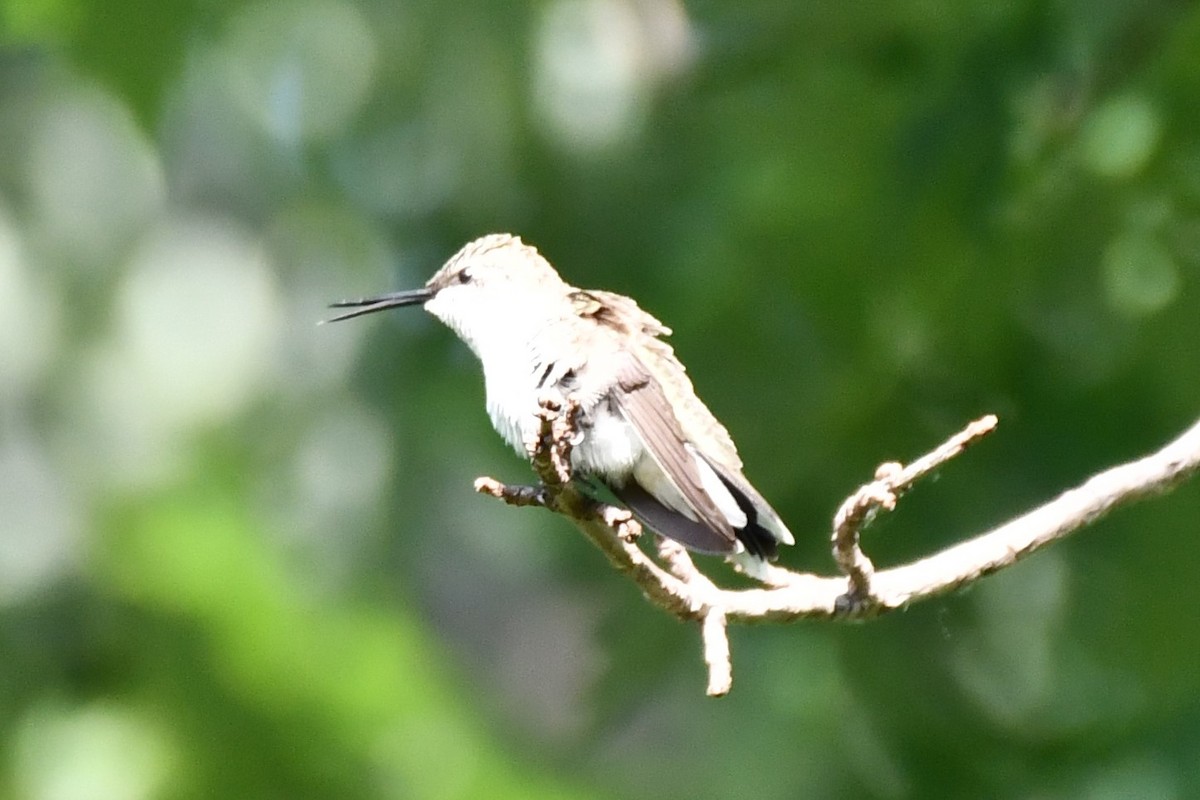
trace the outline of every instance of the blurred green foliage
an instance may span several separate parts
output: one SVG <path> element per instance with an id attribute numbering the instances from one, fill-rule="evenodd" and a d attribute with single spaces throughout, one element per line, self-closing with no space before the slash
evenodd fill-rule
<path id="1" fill-rule="evenodd" d="M 832 510 L 880 461 L 913 457 L 980 413 L 998 412 L 1001 430 L 871 528 L 866 547 L 881 565 L 919 556 L 1008 518 L 1106 466 L 1153 449 L 1196 416 L 1200 377 L 1200 5 L 1185 2 L 883 3 L 554 0 L 526 5 L 372 0 L 148 1 L 6 0 L 0 11 L 0 796 L 13 798 L 386 797 L 905 797 L 1182 798 L 1200 794 L 1200 581 L 1200 489 L 1192 485 L 1128 511 L 962 593 L 865 626 L 802 625 L 734 630 L 735 693 L 719 703 L 705 699 L 696 632 L 653 610 L 562 520 L 472 496 L 476 474 L 519 480 L 529 473 L 487 426 L 478 371 L 466 349 L 419 311 L 318 329 L 326 301 L 418 284 L 467 239 L 499 229 L 522 233 L 577 284 L 629 293 L 675 329 L 674 343 L 703 396 L 737 438 L 751 477 L 799 535 L 788 566 L 829 573 L 826 532 Z"/>

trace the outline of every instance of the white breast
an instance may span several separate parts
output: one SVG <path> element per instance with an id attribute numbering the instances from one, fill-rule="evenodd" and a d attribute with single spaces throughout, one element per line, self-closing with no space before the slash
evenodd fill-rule
<path id="1" fill-rule="evenodd" d="M 522 456 L 527 456 L 525 443 L 534 437 L 538 429 L 536 379 L 533 375 L 533 364 L 515 359 L 506 359 L 501 363 L 495 363 L 494 358 L 483 362 L 484 370 L 487 411 L 494 427 L 504 440 Z"/>
<path id="2" fill-rule="evenodd" d="M 536 436 L 540 423 L 538 416 L 539 381 L 546 367 L 531 360 L 508 358 L 502 360 L 491 358 L 484 362 L 485 383 L 488 413 L 495 429 L 520 456 L 527 457 L 526 444 Z M 644 447 L 630 424 L 621 416 L 609 409 L 606 398 L 598 393 L 579 392 L 574 396 L 583 402 L 581 437 L 572 454 L 572 466 L 579 471 L 621 481 L 631 473 L 635 466 L 645 455 Z"/>

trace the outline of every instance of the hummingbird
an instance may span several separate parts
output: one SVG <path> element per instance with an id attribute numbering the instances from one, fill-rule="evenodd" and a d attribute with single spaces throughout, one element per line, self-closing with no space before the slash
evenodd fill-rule
<path id="1" fill-rule="evenodd" d="M 567 283 L 537 249 L 511 234 L 491 234 L 467 243 L 420 288 L 334 303 L 329 307 L 352 309 L 327 321 L 335 322 L 398 307 L 420 305 L 454 331 L 480 361 L 484 374 L 487 412 L 496 431 L 522 456 L 539 431 L 539 398 L 554 390 L 578 403 L 577 442 L 571 452 L 572 475 L 585 481 L 599 481 L 646 527 L 697 552 L 730 557 L 752 575 L 777 556 L 778 544 L 794 544 L 793 536 L 770 505 L 742 474 L 742 463 L 729 433 L 697 396 L 684 367 L 664 338 L 672 331 L 628 297 L 608 291 L 579 289 Z"/>

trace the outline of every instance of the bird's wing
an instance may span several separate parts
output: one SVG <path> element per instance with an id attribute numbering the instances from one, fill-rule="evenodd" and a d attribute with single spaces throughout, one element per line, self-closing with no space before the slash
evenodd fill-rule
<path id="1" fill-rule="evenodd" d="M 698 398 L 684 367 L 675 355 L 672 346 L 661 338 L 670 335 L 671 330 L 652 315 L 639 307 L 633 299 L 620 294 L 599 290 L 576 290 L 572 295 L 577 315 L 614 332 L 629 349 L 645 351 L 641 361 L 648 372 L 677 400 L 677 416 L 679 424 L 686 437 L 697 444 L 710 460 L 718 461 L 727 471 L 739 472 L 742 464 L 735 445 L 727 430 Z"/>
<path id="2" fill-rule="evenodd" d="M 659 421 L 648 411 L 625 412 L 627 417 L 642 437 L 648 449 L 701 520 L 703 506 L 696 503 L 695 495 L 682 490 L 689 484 L 681 475 L 689 478 L 708 508 L 715 508 L 714 492 L 737 506 L 750 524 L 736 534 L 747 546 L 768 556 L 773 555 L 776 542 L 792 544 L 795 539 L 778 515 L 741 473 L 742 463 L 729 433 L 696 395 L 691 382 L 669 344 L 660 337 L 670 335 L 670 329 L 626 296 L 598 290 L 574 290 L 571 296 L 576 316 L 608 331 L 619 344 L 615 347 L 633 366 L 621 362 L 619 383 L 637 384 L 639 380 L 648 379 L 649 387 L 630 393 L 630 402 L 660 403 Z M 738 509 L 716 510 L 724 524 L 720 531 L 730 530 L 730 514 L 739 515 Z M 643 427 L 665 429 L 658 444 L 649 441 Z M 691 542 L 684 530 L 681 535 L 666 533 L 688 545 L 711 552 L 715 549 Z M 674 451 L 681 470 L 671 471 L 671 460 L 664 462 L 661 451 Z M 665 400 L 664 394 L 676 400 L 673 409 Z M 721 552 L 728 552 L 736 545 L 729 541 Z M 637 513 L 641 513 L 632 502 L 621 498 Z M 656 527 L 649 514 L 643 514 L 651 527 Z M 710 479 L 706 488 L 702 474 Z"/>
<path id="3" fill-rule="evenodd" d="M 631 354 L 626 353 L 618 370 L 618 381 L 614 397 L 621 412 L 636 432 L 649 454 L 697 520 L 720 538 L 714 542 L 719 546 L 703 548 L 727 553 L 737 548 L 737 539 L 732 525 L 706 489 L 697 461 L 659 384 L 650 378 L 643 365 Z"/>

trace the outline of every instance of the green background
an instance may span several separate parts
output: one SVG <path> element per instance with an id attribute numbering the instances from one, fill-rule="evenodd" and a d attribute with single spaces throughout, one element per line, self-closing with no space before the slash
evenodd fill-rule
<path id="1" fill-rule="evenodd" d="M 1141 504 L 967 590 L 864 625 L 813 623 L 733 629 L 734 693 L 707 700 L 697 632 L 647 605 L 565 521 L 473 495 L 477 474 L 518 482 L 530 473 L 489 428 L 477 364 L 453 335 L 417 309 L 319 328 L 328 301 L 418 285 L 469 238 L 509 230 L 537 245 L 573 284 L 628 293 L 665 321 L 700 393 L 738 440 L 750 477 L 798 535 L 783 564 L 831 574 L 827 540 L 832 511 L 883 460 L 913 458 L 983 412 L 1001 416 L 999 432 L 923 485 L 866 535 L 877 564 L 898 564 L 995 525 L 1107 466 L 1153 450 L 1196 417 L 1200 382 L 1200 5 L 1184 2 L 717 2 L 713 0 L 548 0 L 531 4 L 378 0 L 163 1 L 5 0 L 0 18 L 0 797 L 66 800 L 165 798 L 698 798 L 1183 798 L 1200 796 L 1200 486 Z"/>

